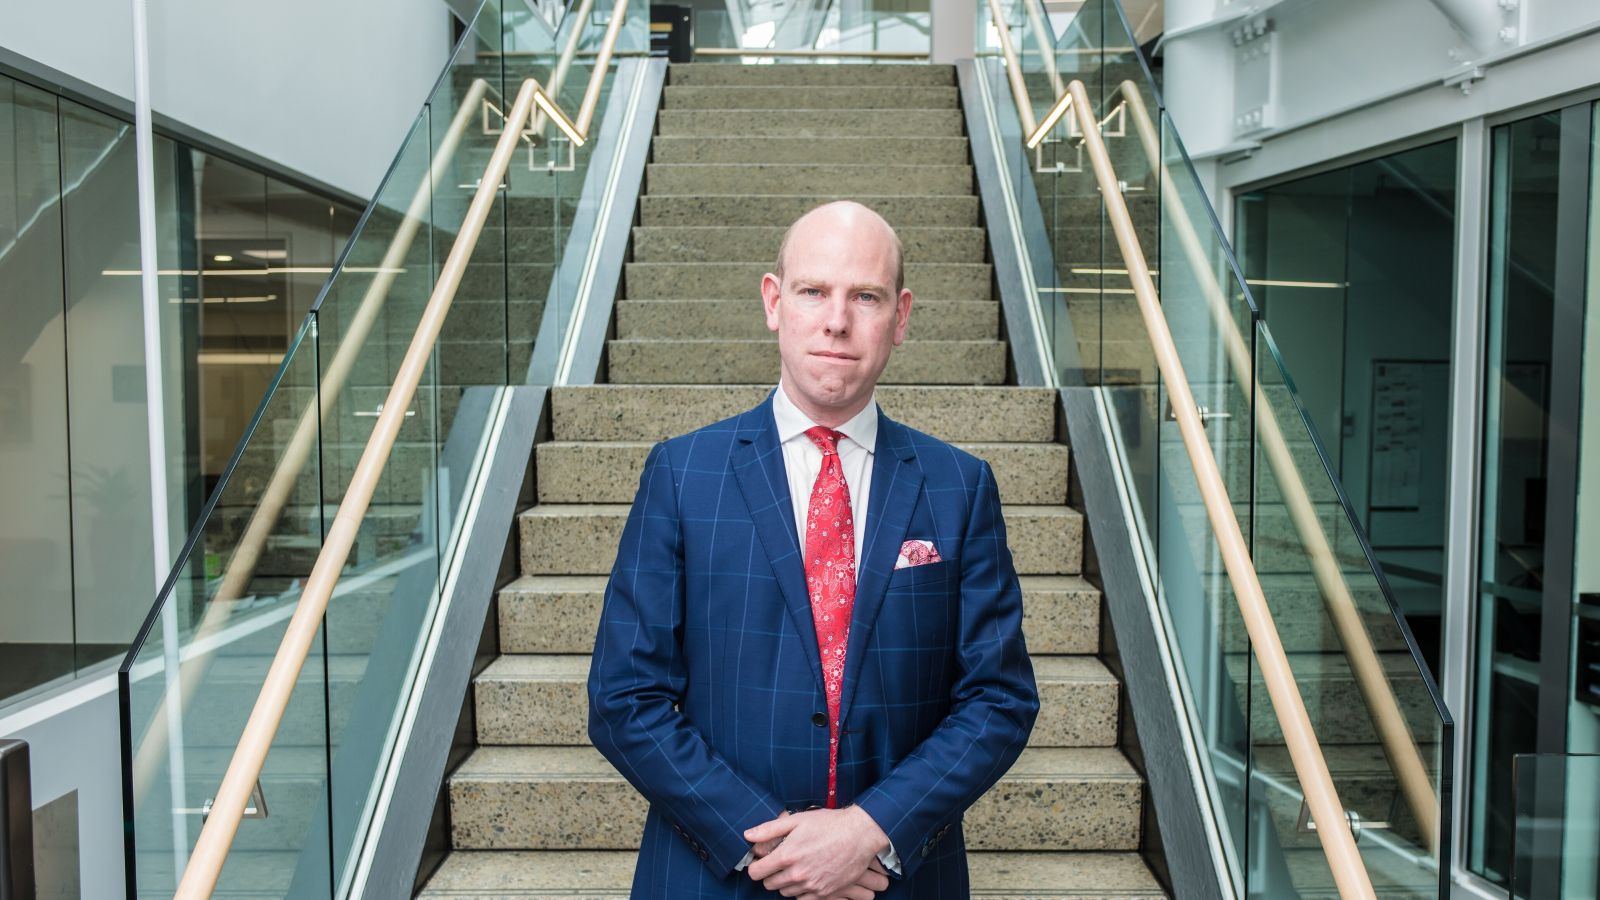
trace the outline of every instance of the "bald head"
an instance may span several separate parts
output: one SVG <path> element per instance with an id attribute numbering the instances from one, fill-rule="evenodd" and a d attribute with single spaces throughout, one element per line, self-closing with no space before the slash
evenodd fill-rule
<path id="1" fill-rule="evenodd" d="M 866 229 L 868 233 L 876 232 L 886 240 L 894 261 L 895 277 L 894 291 L 897 295 L 904 287 L 903 245 L 894 230 L 884 218 L 875 211 L 861 203 L 845 200 L 829 202 L 811 209 L 792 223 L 783 236 L 774 272 L 782 280 L 791 243 L 824 234 L 852 229 Z"/>

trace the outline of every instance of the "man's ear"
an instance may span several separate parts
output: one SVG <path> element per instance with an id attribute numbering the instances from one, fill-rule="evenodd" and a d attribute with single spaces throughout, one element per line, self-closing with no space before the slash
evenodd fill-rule
<path id="1" fill-rule="evenodd" d="M 767 273 L 763 275 L 760 287 L 767 326 L 771 331 L 775 332 L 779 330 L 778 304 L 781 292 L 781 284 L 778 276 L 772 273 Z"/>
<path id="2" fill-rule="evenodd" d="M 897 316 L 893 342 L 895 346 L 900 346 L 903 342 L 906 335 L 913 298 L 912 292 L 908 289 L 902 289 L 897 299 L 896 318 Z"/>

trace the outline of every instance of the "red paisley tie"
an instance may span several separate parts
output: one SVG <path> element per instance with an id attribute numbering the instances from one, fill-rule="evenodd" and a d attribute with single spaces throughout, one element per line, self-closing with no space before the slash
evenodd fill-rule
<path id="1" fill-rule="evenodd" d="M 819 425 L 807 430 L 805 435 L 820 448 L 824 457 L 811 496 L 806 523 L 805 548 L 805 569 L 821 663 L 829 717 L 828 808 L 837 808 L 837 762 L 840 727 L 840 703 L 848 637 L 856 585 L 854 534 L 850 497 L 836 445 L 843 434 Z"/>

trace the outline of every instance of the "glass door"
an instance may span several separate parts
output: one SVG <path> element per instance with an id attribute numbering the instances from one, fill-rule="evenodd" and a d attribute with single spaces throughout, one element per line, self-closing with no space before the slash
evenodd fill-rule
<path id="1" fill-rule="evenodd" d="M 1594 734 L 1593 724 L 1570 727 L 1579 677 L 1574 651 L 1581 594 L 1577 581 L 1593 564 L 1579 565 L 1579 486 L 1583 428 L 1600 416 L 1585 416 L 1585 308 L 1592 281 L 1595 104 L 1584 103 L 1508 123 L 1493 131 L 1481 511 L 1471 736 L 1467 776 L 1466 864 L 1472 871 L 1503 886 L 1511 882 L 1515 825 L 1513 757 L 1521 754 L 1581 751 L 1568 740 Z M 1538 797 L 1540 816 L 1560 819 L 1563 791 L 1550 791 Z M 1557 858 L 1560 854 L 1517 852 L 1517 858 Z M 1599 391 L 1590 391 L 1586 405 L 1595 407 Z M 1537 873 L 1516 873 L 1520 885 Z M 1597 502 L 1592 484 L 1587 501 Z M 1559 896 L 1536 890 L 1531 896 Z M 1600 442 L 1588 454 L 1600 454 Z"/>

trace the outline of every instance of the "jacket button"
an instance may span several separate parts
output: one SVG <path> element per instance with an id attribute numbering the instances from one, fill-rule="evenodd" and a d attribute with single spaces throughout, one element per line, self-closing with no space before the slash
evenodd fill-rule
<path id="1" fill-rule="evenodd" d="M 828 723 L 828 719 L 826 714 L 821 712 L 813 713 L 812 720 L 813 724 L 818 727 L 825 727 Z"/>

